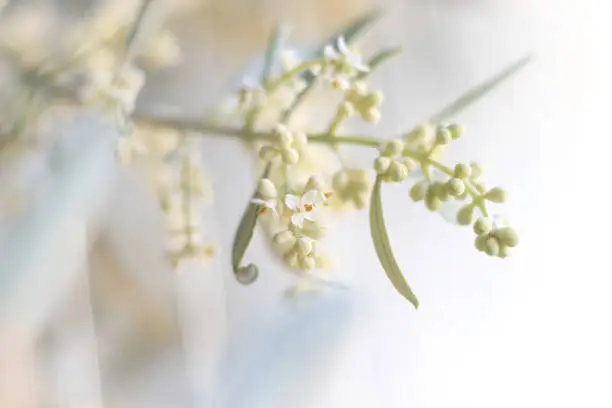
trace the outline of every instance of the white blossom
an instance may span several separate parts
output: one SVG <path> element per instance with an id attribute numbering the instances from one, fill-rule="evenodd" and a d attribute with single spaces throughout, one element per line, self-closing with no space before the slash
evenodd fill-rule
<path id="1" fill-rule="evenodd" d="M 287 208 L 293 213 L 291 217 L 291 223 L 300 228 L 303 227 L 304 220 L 316 221 L 316 212 L 317 204 L 321 203 L 322 194 L 316 190 L 310 190 L 302 195 L 301 198 L 290 194 L 287 194 L 284 201 Z"/>

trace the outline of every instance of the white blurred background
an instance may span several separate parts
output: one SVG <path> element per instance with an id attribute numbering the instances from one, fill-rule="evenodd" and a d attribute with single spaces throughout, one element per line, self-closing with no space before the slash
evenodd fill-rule
<path id="1" fill-rule="evenodd" d="M 418 312 L 396 294 L 378 264 L 370 239 L 366 212 L 342 214 L 327 241 L 338 261 L 332 277 L 351 286 L 351 316 L 332 333 L 340 341 L 320 356 L 322 363 L 301 382 L 300 393 L 285 392 L 279 383 L 279 400 L 265 407 L 380 407 L 453 408 L 571 406 L 609 407 L 612 358 L 609 291 L 610 279 L 607 152 L 611 135 L 607 120 L 612 100 L 612 63 L 610 51 L 612 4 L 606 1 L 390 0 L 281 1 L 211 0 L 174 19 L 171 26 L 182 42 L 186 60 L 180 67 L 154 76 L 139 100 L 139 109 L 150 111 L 170 107 L 186 117 L 196 116 L 218 100 L 265 43 L 269 29 L 282 18 L 292 25 L 297 42 L 312 43 L 376 4 L 387 9 L 384 19 L 361 42 L 366 53 L 388 45 L 404 44 L 407 52 L 372 76 L 386 95 L 380 126 L 358 130 L 388 137 L 409 129 L 462 92 L 529 51 L 536 57 L 525 70 L 459 117 L 468 135 L 450 149 L 450 160 L 479 160 L 485 164 L 487 181 L 506 187 L 511 195 L 502 210 L 521 235 L 521 245 L 508 260 L 489 259 L 473 249 L 471 232 L 451 225 L 410 202 L 404 187 L 385 187 L 383 198 L 391 237 L 399 264 L 422 302 Z M 17 337 L 7 324 L 5 354 L 0 356 L 0 396 L 21 393 L 27 397 L 0 406 L 209 407 L 222 385 L 217 371 L 227 344 L 237 341 L 247 350 L 274 324 L 297 313 L 294 303 L 283 295 L 292 278 L 271 260 L 257 234 L 248 256 L 265 270 L 256 284 L 245 288 L 234 281 L 228 259 L 235 228 L 251 190 L 254 178 L 249 157 L 236 143 L 212 138 L 205 146 L 204 157 L 215 190 L 207 234 L 218 243 L 218 255 L 210 265 L 171 275 L 150 251 L 161 246 L 156 240 L 156 212 L 137 180 L 119 181 L 111 196 L 101 235 L 82 269 L 92 272 L 60 300 L 42 335 Z M 276 378 L 265 363 L 252 374 L 260 382 Z M 93 322 L 87 324 L 73 312 L 93 304 Z M 31 382 L 18 388 L 9 381 L 25 378 Z M 356 156 L 355 163 L 368 163 L 369 156 Z M 299 344 L 301 328 L 292 333 Z"/>

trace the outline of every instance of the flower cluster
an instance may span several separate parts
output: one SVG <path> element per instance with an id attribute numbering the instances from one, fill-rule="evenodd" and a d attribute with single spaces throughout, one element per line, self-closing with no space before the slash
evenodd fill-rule
<path id="1" fill-rule="evenodd" d="M 326 227 L 320 223 L 321 209 L 327 205 L 329 194 L 315 188 L 321 186 L 315 176 L 304 186 L 305 191 L 302 195 L 286 194 L 279 200 L 277 188 L 271 180 L 267 178 L 261 179 L 258 184 L 257 195 L 251 202 L 259 206 L 258 213 L 262 216 L 268 216 L 268 223 L 274 223 L 274 232 L 272 236 L 272 242 L 286 264 L 294 269 L 308 271 L 325 265 L 326 259 L 317 249 L 317 241 L 324 237 Z"/>
<path id="2" fill-rule="evenodd" d="M 336 89 L 346 90 L 350 88 L 352 82 L 362 73 L 369 72 L 369 67 L 363 63 L 360 53 L 355 49 L 351 49 L 347 44 L 343 36 L 339 36 L 334 45 L 327 45 L 324 49 L 324 57 L 320 64 L 313 69 L 313 73 L 318 75 Z"/>
<path id="3" fill-rule="evenodd" d="M 485 253 L 490 256 L 496 256 L 500 258 L 506 258 L 509 254 L 509 249 L 518 245 L 519 241 L 518 236 L 512 228 L 504 225 L 498 221 L 491 220 L 486 218 L 480 218 L 473 224 L 473 229 L 477 236 L 475 240 L 475 247 L 480 251 Z"/>
<path id="4" fill-rule="evenodd" d="M 396 182 L 401 182 L 405 180 L 411 172 L 412 172 L 417 168 L 417 164 L 413 159 L 403 155 L 405 145 L 403 141 L 398 139 L 388 142 L 381 150 L 380 155 L 376 159 L 374 163 L 374 169 L 385 181 Z"/>
<path id="5" fill-rule="evenodd" d="M 300 158 L 300 154 L 304 152 L 307 142 L 306 134 L 302 132 L 291 131 L 285 126 L 279 123 L 274 129 L 272 134 L 274 138 L 272 144 L 263 146 L 259 151 L 260 158 L 266 161 L 270 161 L 279 156 L 285 164 L 290 165 L 297 164 Z"/>
<path id="6" fill-rule="evenodd" d="M 161 27 L 146 39 L 138 38 L 143 15 L 149 2 L 144 1 L 133 19 L 120 19 L 109 26 L 107 14 L 74 29 L 72 53 L 61 52 L 45 55 L 45 47 L 16 47 L 10 44 L 0 44 L 16 65 L 27 89 L 17 100 L 23 101 L 23 117 L 11 118 L 10 126 L 0 122 L 0 130 L 18 139 L 30 130 L 23 124 L 35 122 L 46 107 L 67 99 L 75 108 L 93 107 L 115 123 L 121 136 L 117 148 L 119 162 L 142 171 L 168 220 L 168 259 L 175 268 L 185 259 L 207 260 L 215 250 L 203 240 L 201 208 L 210 197 L 200 159 L 201 145 L 191 136 L 193 132 L 239 137 L 258 153 L 258 166 L 266 169 L 239 225 L 232 255 L 233 272 L 241 283 L 251 283 L 257 278 L 259 268 L 253 264 L 242 265 L 242 258 L 258 224 L 268 236 L 270 246 L 290 269 L 312 276 L 312 271 L 329 267 L 329 258 L 322 252 L 321 241 L 326 235 L 325 213 L 349 206 L 360 209 L 370 206 L 371 235 L 382 266 L 398 291 L 417 306 L 418 301 L 398 271 L 386 232 L 381 202 L 381 184 L 410 182 L 409 195 L 414 202 L 422 202 L 429 211 L 441 211 L 447 203 L 461 203 L 455 217 L 458 225 L 473 225 L 476 249 L 492 256 L 503 258 L 519 243 L 516 232 L 504 223 L 489 216 L 487 205 L 506 202 L 506 192 L 499 187 L 487 188 L 482 180 L 482 169 L 476 162 L 460 163 L 448 168 L 440 160 L 445 149 L 465 133 L 459 124 L 442 122 L 472 101 L 527 62 L 521 61 L 501 75 L 463 96 L 429 123 L 418 125 L 408 133 L 389 140 L 373 136 L 343 135 L 339 127 L 352 116 L 372 125 L 380 121 L 383 92 L 369 88 L 368 79 L 381 63 L 398 52 L 383 50 L 365 62 L 353 43 L 361 25 L 349 27 L 330 44 L 321 45 L 323 52 L 302 60 L 282 45 L 278 38 L 272 37 L 260 81 L 247 80 L 234 96 L 237 103 L 233 118 L 240 121 L 238 128 L 231 120 L 202 121 L 136 116 L 134 112 L 138 94 L 144 86 L 148 70 L 173 65 L 180 61 L 180 49 L 171 34 Z M 304 103 L 315 89 L 342 94 L 339 103 L 332 106 L 331 120 L 323 130 L 315 131 L 314 120 L 304 113 Z M 348 164 L 341 147 L 345 144 L 378 149 L 378 154 L 371 165 Z M 31 100 L 37 100 L 37 110 L 32 118 Z M 295 117 L 300 114 L 305 118 L 301 124 Z M 279 62 L 283 69 L 274 69 Z"/>

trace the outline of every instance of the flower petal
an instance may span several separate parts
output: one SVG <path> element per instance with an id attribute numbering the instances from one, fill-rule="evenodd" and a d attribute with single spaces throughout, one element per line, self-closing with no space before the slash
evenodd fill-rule
<path id="1" fill-rule="evenodd" d="M 310 211 L 303 214 L 303 218 L 310 221 L 315 222 L 317 219 L 316 211 Z"/>
<path id="2" fill-rule="evenodd" d="M 339 55 L 333 46 L 329 45 L 325 45 L 323 52 L 325 59 L 329 60 L 333 60 L 338 59 Z"/>
<path id="3" fill-rule="evenodd" d="M 291 223 L 300 228 L 304 227 L 303 226 L 304 216 L 306 213 L 296 213 L 298 212 L 294 213 L 293 214 L 291 218 Z"/>
<path id="4" fill-rule="evenodd" d="M 312 204 L 317 203 L 321 201 L 321 194 L 319 191 L 315 190 L 311 190 L 307 192 L 302 196 L 300 204 Z"/>
<path id="5" fill-rule="evenodd" d="M 336 45 L 339 52 L 343 55 L 348 55 L 350 52 L 349 48 L 345 41 L 344 36 L 341 36 L 337 38 L 337 40 Z"/>
<path id="6" fill-rule="evenodd" d="M 268 204 L 267 206 L 268 201 L 258 198 L 254 198 L 249 201 L 252 203 L 257 205 L 266 206 L 267 208 Z"/>
<path id="7" fill-rule="evenodd" d="M 300 199 L 294 195 L 288 194 L 285 197 L 284 202 L 288 209 L 295 212 L 297 211 L 300 204 Z"/>

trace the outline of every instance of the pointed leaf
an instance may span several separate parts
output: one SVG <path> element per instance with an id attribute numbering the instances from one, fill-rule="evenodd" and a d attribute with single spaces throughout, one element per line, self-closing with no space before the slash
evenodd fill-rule
<path id="1" fill-rule="evenodd" d="M 366 13 L 360 17 L 352 21 L 347 25 L 335 33 L 319 46 L 318 52 L 322 54 L 324 47 L 328 44 L 333 44 L 338 37 L 343 36 L 347 44 L 350 45 L 353 43 L 379 20 L 383 14 L 381 8 L 376 8 Z"/>
<path id="2" fill-rule="evenodd" d="M 265 84 L 268 79 L 271 75 L 277 62 L 279 52 L 282 48 L 285 42 L 287 34 L 287 27 L 278 23 L 272 31 L 269 39 L 264 61 L 264 65 L 262 73 L 262 84 Z"/>
<path id="3" fill-rule="evenodd" d="M 455 116 L 459 113 L 479 100 L 503 82 L 519 71 L 531 61 L 531 56 L 529 55 L 516 61 L 488 79 L 467 91 L 454 101 L 448 105 L 439 112 L 430 118 L 430 123 L 439 123 L 449 119 Z"/>
<path id="4" fill-rule="evenodd" d="M 235 237 L 232 250 L 232 264 L 234 273 L 238 273 L 242 268 L 241 264 L 244 255 L 252 238 L 258 215 L 258 206 L 255 204 L 249 201 L 238 227 Z M 271 167 L 271 163 L 268 163 L 261 178 L 268 177 Z M 257 192 L 256 190 L 251 197 L 255 197 Z"/>
<path id="5" fill-rule="evenodd" d="M 371 69 L 367 72 L 362 72 L 359 76 L 360 80 L 361 79 L 365 78 L 379 66 L 388 60 L 399 54 L 403 51 L 403 47 L 396 47 L 392 48 L 388 48 L 382 50 L 376 54 L 368 61 L 367 66 Z"/>
<path id="6" fill-rule="evenodd" d="M 370 211 L 370 225 L 371 235 L 378 258 L 389 279 L 398 292 L 408 300 L 417 308 L 419 304 L 418 300 L 405 280 L 396 261 L 392 251 L 387 232 L 383 215 L 381 196 L 381 179 L 378 175 L 374 185 L 371 198 Z"/>

